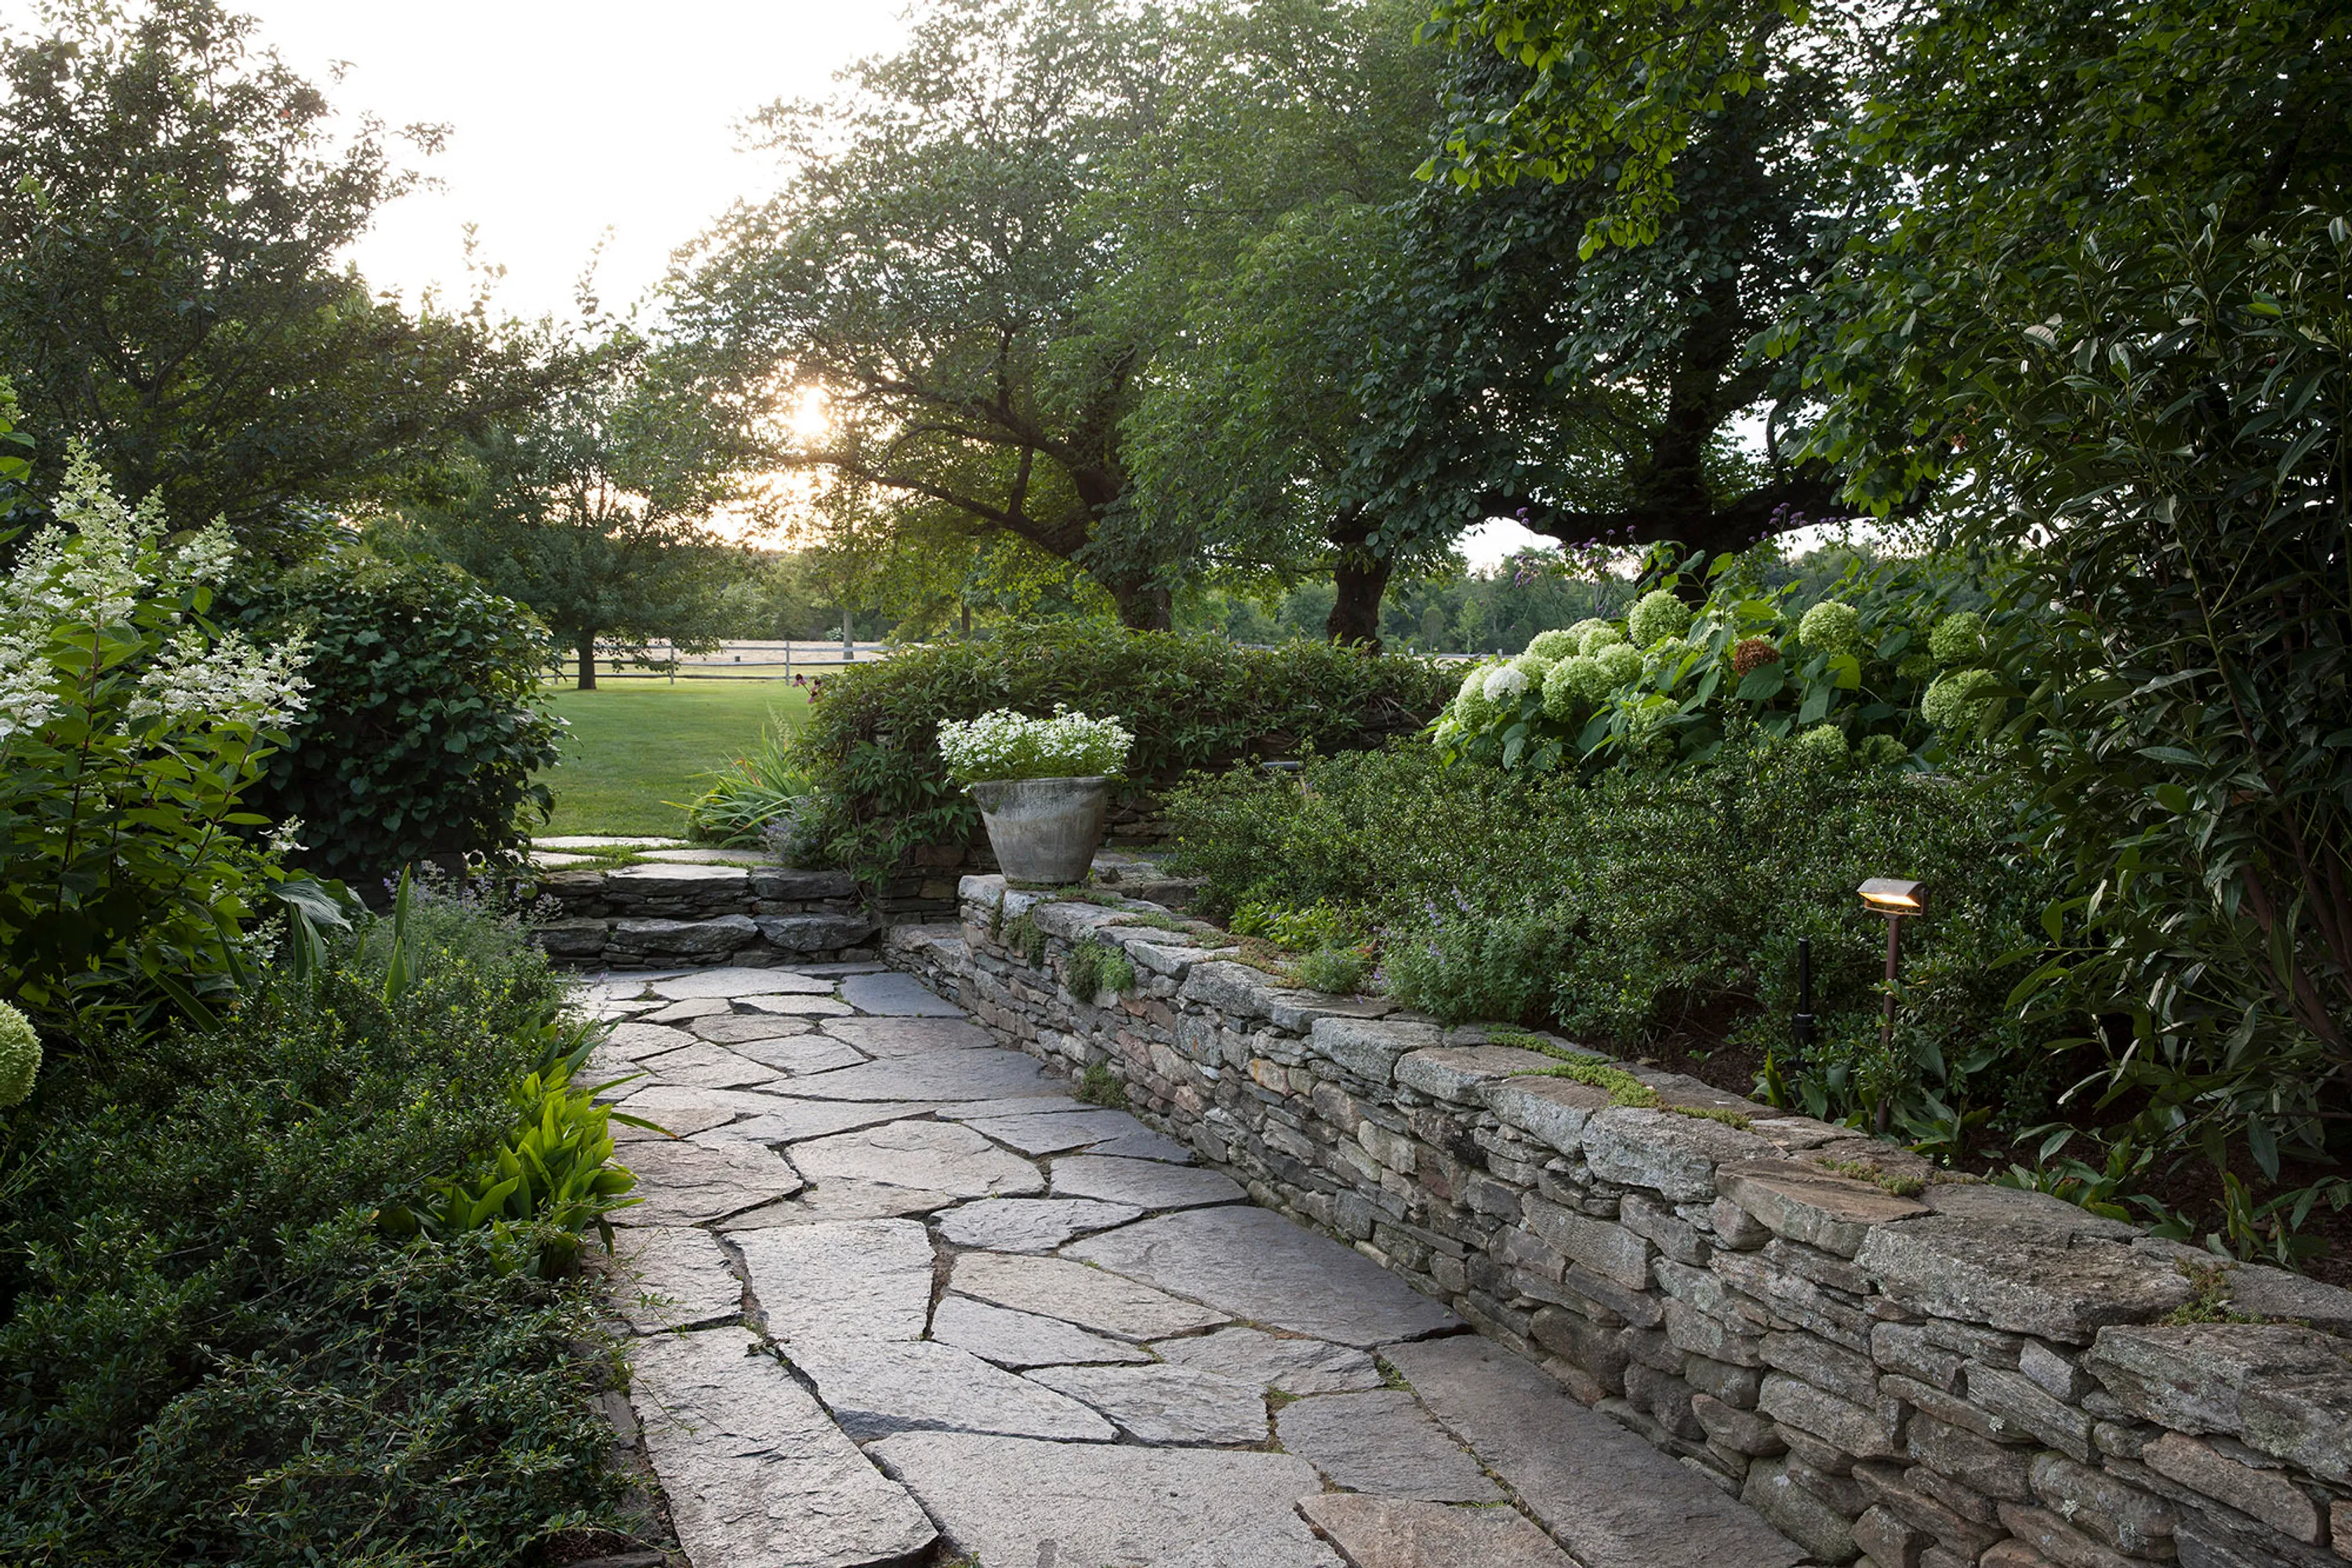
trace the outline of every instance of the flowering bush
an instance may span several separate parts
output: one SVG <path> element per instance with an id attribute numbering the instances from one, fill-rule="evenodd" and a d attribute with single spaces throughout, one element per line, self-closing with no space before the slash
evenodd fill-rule
<path id="1" fill-rule="evenodd" d="M 963 783 L 1118 774 L 1125 766 L 1135 736 L 1114 717 L 1093 719 L 1058 705 L 1052 718 L 1030 718 L 1011 710 L 999 710 L 968 721 L 947 721 L 939 725 L 939 749 L 950 775 Z"/>
<path id="2" fill-rule="evenodd" d="M 1670 765 L 1710 758 L 1733 720 L 1752 719 L 1770 739 L 1805 742 L 1818 759 L 1887 767 L 1913 759 L 1937 761 L 1987 714 L 1998 687 L 1983 670 L 1951 672 L 1954 663 L 1993 664 L 1998 640 L 2012 635 L 2013 613 L 1994 622 L 1975 610 L 1947 610 L 1948 597 L 1969 589 L 1922 566 L 1858 569 L 1798 617 L 1782 605 L 1786 595 L 1756 588 L 1753 574 L 1725 562 L 1714 574 L 1715 591 L 1696 612 L 1666 587 L 1642 596 L 1622 623 L 1596 619 L 1538 635 L 1518 658 L 1473 667 L 1431 738 L 1447 756 L 1538 771 L 1618 764 Z M 1939 668 L 1946 672 L 1937 718 L 1921 710 Z"/>
<path id="3" fill-rule="evenodd" d="M 37 1034 L 23 1013 L 6 1003 L 0 1003 L 0 1110 L 20 1103 L 30 1095 L 38 1074 L 43 1054 Z"/>
<path id="4" fill-rule="evenodd" d="M 76 445 L 53 510 L 59 524 L 36 535 L 0 585 L 0 968 L 20 1001 L 62 1016 L 95 1000 L 99 987 L 125 982 L 182 999 L 226 986 L 241 963 L 241 923 L 278 875 L 275 854 L 299 824 L 285 823 L 269 847 L 256 850 L 236 830 L 267 824 L 238 805 L 286 723 L 302 710 L 304 647 L 296 639 L 261 647 L 205 619 L 234 547 L 217 524 L 173 544 L 153 503 L 132 510 L 117 498 L 87 450 Z"/>

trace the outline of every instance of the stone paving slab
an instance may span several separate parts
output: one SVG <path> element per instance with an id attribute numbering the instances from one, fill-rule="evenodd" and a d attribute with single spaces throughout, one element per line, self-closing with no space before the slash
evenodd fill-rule
<path id="1" fill-rule="evenodd" d="M 814 1383 L 818 1395 L 849 1437 L 862 1444 L 907 1431 L 950 1431 L 1055 1439 L 1066 1442 L 1108 1442 L 1116 1435 L 1110 1425 L 1083 1405 L 948 1343 L 862 1339 L 814 1339 L 794 1342 L 785 1348 L 794 1365 Z"/>
<path id="2" fill-rule="evenodd" d="M 963 1198 L 1024 1195 L 1043 1192 L 1045 1182 L 1032 1163 L 1003 1150 L 965 1125 L 934 1121 L 906 1121 L 795 1144 L 792 1159 L 799 1170 L 821 1193 L 833 1182 L 848 1182 L 949 1193 Z"/>
<path id="3" fill-rule="evenodd" d="M 638 1068 L 653 1075 L 656 1081 L 675 1086 L 716 1089 L 747 1089 L 780 1082 L 777 1071 L 718 1046 L 697 1041 L 684 1047 L 638 1058 Z"/>
<path id="4" fill-rule="evenodd" d="M 1065 1321 L 950 1294 L 941 1300 L 932 1314 L 931 1338 L 967 1351 L 998 1365 L 1015 1370 L 1046 1366 L 1150 1362 L 1150 1354 L 1132 1346 L 1088 1332 Z"/>
<path id="5" fill-rule="evenodd" d="M 740 1317 L 743 1287 L 730 1268 L 724 1250 L 715 1237 L 700 1229 L 662 1226 L 616 1230 L 614 1260 L 620 1278 L 613 1292 L 614 1303 L 639 1334 L 714 1324 Z"/>
<path id="6" fill-rule="evenodd" d="M 640 1226 L 702 1224 L 792 1194 L 803 1186 L 802 1179 L 781 1156 L 755 1143 L 732 1141 L 715 1145 L 654 1139 L 632 1145 L 628 1163 L 639 1178 L 632 1195 L 642 1195 L 646 1202 L 618 1211 L 612 1218 L 616 1226 Z"/>
<path id="7" fill-rule="evenodd" d="M 854 1011 L 850 1005 L 830 995 L 779 994 L 742 996 L 733 999 L 738 1014 L 779 1016 L 791 1016 L 811 1020 L 851 1016 Z"/>
<path id="8" fill-rule="evenodd" d="M 1312 1338 L 1281 1337 L 1251 1328 L 1227 1328 L 1204 1335 L 1155 1342 L 1150 1348 L 1171 1363 L 1192 1366 L 1299 1396 L 1369 1391 L 1383 1387 L 1383 1377 L 1369 1352 Z"/>
<path id="9" fill-rule="evenodd" d="M 1055 1112 L 971 1119 L 967 1124 L 989 1138 L 1027 1155 L 1039 1156 L 1062 1152 L 1132 1133 L 1149 1131 L 1129 1114 L 1119 1110 L 1090 1109 L 1076 1112 Z"/>
<path id="10" fill-rule="evenodd" d="M 885 1101 L 816 1101 L 773 1096 L 747 1096 L 743 1111 L 749 1119 L 732 1129 L 736 1135 L 771 1143 L 793 1143 L 928 1114 L 934 1107 L 925 1102 Z"/>
<path id="11" fill-rule="evenodd" d="M 1142 1342 L 1222 1324 L 1226 1315 L 1122 1278 L 1066 1259 L 973 1252 L 959 1257 L 950 1276 L 951 1289 L 996 1304 L 1058 1319 L 1124 1339 Z"/>
<path id="12" fill-rule="evenodd" d="M 769 1204 L 729 1217 L 719 1224 L 718 1228 L 728 1233 L 842 1221 L 927 1215 L 961 1202 L 962 1194 L 866 1182 L 835 1180 L 788 1201 Z"/>
<path id="13" fill-rule="evenodd" d="M 1275 1417 L 1282 1449 L 1302 1456 L 1336 1486 L 1384 1497 L 1441 1502 L 1487 1502 L 1502 1500 L 1505 1495 L 1483 1472 L 1476 1458 L 1444 1432 L 1410 1392 L 1386 1389 L 1302 1399 L 1282 1407 Z"/>
<path id="14" fill-rule="evenodd" d="M 1055 1196 L 1083 1197 L 1128 1204 L 1151 1210 L 1166 1210 L 1242 1202 L 1247 1196 L 1239 1184 L 1220 1172 L 1157 1161 L 1118 1159 L 1097 1155 L 1070 1155 L 1054 1161 L 1051 1188 Z"/>
<path id="15" fill-rule="evenodd" d="M 962 1018 L 964 1010 L 940 998 L 912 976 L 887 971 L 844 977 L 840 982 L 840 996 L 861 1012 L 884 1016 Z"/>
<path id="16" fill-rule="evenodd" d="M 1383 1352 L 1440 1422 L 1468 1445 L 1518 1496 L 1584 1568 L 1792 1568 L 1807 1555 L 1748 1509 L 1603 1415 L 1579 1405 L 1539 1370 L 1480 1337 L 1465 1335 L 1393 1347 Z"/>
<path id="17" fill-rule="evenodd" d="M 1088 1152 L 1103 1156 L 1148 1160 L 1188 1165 L 1195 1163 L 1195 1152 L 1172 1139 L 1147 1130 L 1130 1133 L 1092 1146 Z"/>
<path id="18" fill-rule="evenodd" d="M 925 1331 L 930 1310 L 933 1255 L 924 1226 L 917 1221 L 891 1219 L 833 1222 L 735 1235 L 752 1291 L 772 1338 L 787 1342 L 813 1337 L 915 1341 Z"/>
<path id="19" fill-rule="evenodd" d="M 951 1245 L 1001 1252 L 1049 1253 L 1080 1235 L 1108 1229 L 1140 1218 L 1144 1211 L 1132 1206 L 1084 1200 L 1016 1198 L 991 1199 L 966 1204 L 940 1216 L 937 1226 L 940 1238 Z"/>
<path id="20" fill-rule="evenodd" d="M 1340 1561 L 1297 1516 L 1296 1500 L 1320 1489 L 1311 1468 L 1293 1457 L 1276 1454 L 1117 1446 L 1081 1447 L 948 1434 L 912 1434 L 877 1443 L 870 1454 L 922 1502 L 957 1549 L 974 1555 L 985 1568 L 1343 1568 Z"/>
<path id="21" fill-rule="evenodd" d="M 898 1561 L 927 1548 L 937 1537 L 931 1522 L 902 1488 L 877 1471 L 805 1391 L 740 1328 L 646 1339 L 633 1347 L 633 1400 L 681 1543 L 698 1568 L 853 1568 Z"/>
<path id="22" fill-rule="evenodd" d="M 1542 1531 L 1513 1510 L 1491 1508 L 1452 1508 L 1437 1503 L 1342 1493 L 1320 1493 L 1300 1499 L 1298 1510 L 1324 1537 L 1339 1547 L 1353 1568 L 1578 1568 Z"/>
<path id="23" fill-rule="evenodd" d="M 781 1039 L 812 1034 L 815 1026 L 808 1018 L 773 1015 L 740 1014 L 731 1011 L 698 1017 L 688 1022 L 688 1027 L 697 1037 L 717 1044 L 739 1047 L 743 1043 Z M 853 1050 L 848 1053 L 848 1061 L 863 1059 Z"/>
<path id="24" fill-rule="evenodd" d="M 698 1090 L 653 1087 L 613 1108 L 625 1114 L 656 1123 L 663 1131 L 654 1131 L 614 1121 L 609 1127 L 616 1143 L 658 1139 L 683 1138 L 735 1122 L 740 1113 L 732 1108 L 703 1098 Z"/>
<path id="25" fill-rule="evenodd" d="M 730 1044 L 728 1048 L 738 1056 L 791 1077 L 805 1076 L 857 1065 L 865 1059 L 845 1045 L 816 1035 L 786 1038 L 754 1038 Z"/>
<path id="26" fill-rule="evenodd" d="M 919 1056 L 948 1049 L 1001 1049 L 999 1043 L 981 1026 L 959 1019 L 854 1017 L 828 1019 L 820 1026 L 824 1033 L 845 1042 L 875 1058 Z"/>
<path id="27" fill-rule="evenodd" d="M 1035 1115 L 1079 1113 L 1097 1109 L 1064 1091 L 1058 1084 L 1048 1081 L 1033 1093 L 999 1099 L 953 1101 L 940 1106 L 940 1114 L 946 1120 L 967 1121 Z"/>
<path id="28" fill-rule="evenodd" d="M 600 1048 L 633 1061 L 695 1045 L 698 1038 L 686 1029 L 638 1022 L 627 1022 L 615 1025 Z"/>
<path id="29" fill-rule="evenodd" d="M 1162 1215 L 1076 1243 L 1064 1249 L 1064 1255 L 1209 1304 L 1239 1318 L 1365 1349 L 1462 1328 L 1454 1313 L 1370 1260 L 1269 1210 L 1226 1205 Z"/>
<path id="30" fill-rule="evenodd" d="M 718 967 L 655 979 L 644 988 L 646 994 L 675 1001 L 708 997 L 728 998 L 790 994 L 829 995 L 837 983 L 831 978 L 809 976 L 784 969 L 740 967 Z"/>
<path id="31" fill-rule="evenodd" d="M 731 1004 L 724 998 L 696 998 L 656 1006 L 640 1016 L 642 1022 L 667 1025 L 685 1023 L 713 1016 L 723 1016 L 731 1013 Z"/>
<path id="32" fill-rule="evenodd" d="M 1140 1443 L 1160 1445 L 1232 1446 L 1264 1444 L 1267 1436 L 1267 1418 L 1263 1392 L 1255 1386 L 1197 1369 L 1166 1364 L 1045 1366 L 1029 1373 L 1031 1380 L 1080 1401 L 1110 1419 L 1127 1435 Z"/>
<path id="33" fill-rule="evenodd" d="M 793 1080 L 792 1093 L 803 1098 L 864 1100 L 907 1100 L 946 1101 L 1010 1098 L 1031 1092 L 1058 1092 L 1059 1087 L 1035 1061 L 1022 1054 L 992 1050 L 943 1052 L 935 1055 L 877 1061 Z"/>

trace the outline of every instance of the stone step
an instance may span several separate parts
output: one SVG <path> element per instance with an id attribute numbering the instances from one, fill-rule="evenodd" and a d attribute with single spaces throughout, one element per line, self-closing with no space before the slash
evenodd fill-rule
<path id="1" fill-rule="evenodd" d="M 1755 1512 L 1607 1418 L 1574 1402 L 1541 1371 L 1486 1340 L 1468 1335 L 1389 1347 L 1383 1352 L 1434 1415 L 1503 1479 L 1584 1568 L 1793 1568 L 1808 1556 Z"/>

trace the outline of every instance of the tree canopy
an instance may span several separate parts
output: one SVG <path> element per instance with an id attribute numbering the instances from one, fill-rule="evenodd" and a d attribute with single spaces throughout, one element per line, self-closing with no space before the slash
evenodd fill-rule
<path id="1" fill-rule="evenodd" d="M 325 95 L 253 43 L 253 24 L 208 0 L 152 0 L 132 13 L 89 3 L 58 11 L 46 35 L 0 34 L 0 139 L 11 177 L 0 188 L 0 368 L 16 383 L 27 424 L 43 431 L 40 489 L 50 489 L 70 436 L 85 439 L 130 494 L 160 493 L 171 515 L 194 521 L 224 515 L 242 539 L 281 550 L 314 522 L 316 511 L 383 495 L 490 415 L 532 402 L 539 380 L 481 317 L 379 296 L 333 258 L 415 178 L 394 164 L 392 132 L 364 118 L 341 141 Z M 401 134 L 424 153 L 438 145 L 438 128 L 413 126 Z"/>

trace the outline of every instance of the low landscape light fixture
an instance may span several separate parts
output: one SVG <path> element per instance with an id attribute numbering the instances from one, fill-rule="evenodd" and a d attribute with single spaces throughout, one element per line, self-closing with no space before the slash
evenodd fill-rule
<path id="1" fill-rule="evenodd" d="M 1867 910 L 1886 919 L 1888 926 L 1882 1029 L 1882 1056 L 1891 1056 L 1895 1005 L 1895 986 L 1898 973 L 1900 931 L 1904 919 L 1925 915 L 1927 900 L 1926 885 L 1920 881 L 1874 877 L 1864 881 L 1857 890 Z M 1884 1132 L 1890 1119 L 1891 1104 L 1883 1095 L 1874 1115 L 1875 1130 Z"/>
<path id="2" fill-rule="evenodd" d="M 1816 1021 L 1812 1002 L 1811 938 L 1800 938 L 1797 942 L 1798 986 L 1798 1009 L 1791 1018 L 1791 1032 L 1794 1044 L 1801 1050 L 1811 1046 L 1815 1036 Z"/>

